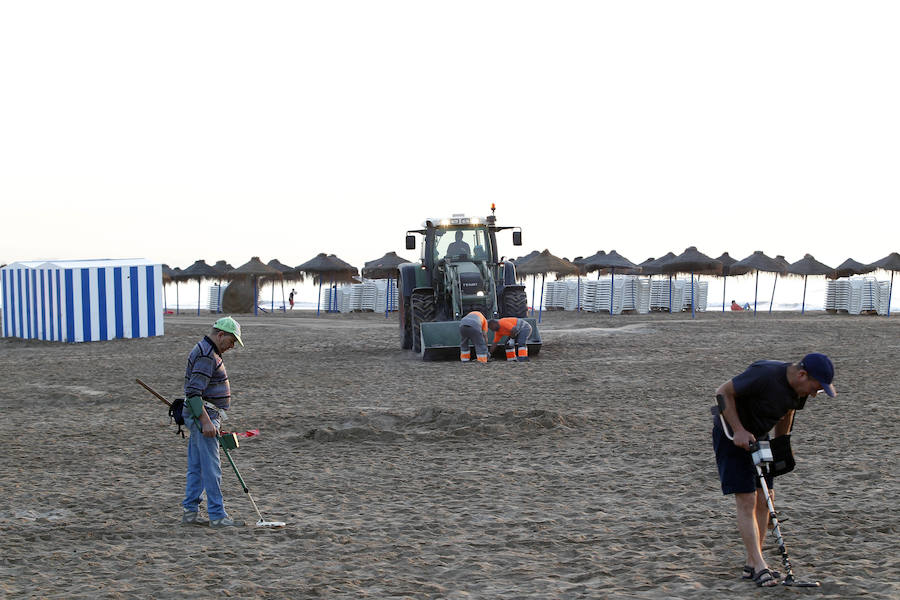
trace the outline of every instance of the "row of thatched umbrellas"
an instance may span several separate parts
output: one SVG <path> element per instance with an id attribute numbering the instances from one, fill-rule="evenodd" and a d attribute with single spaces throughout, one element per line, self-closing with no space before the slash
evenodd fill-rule
<path id="1" fill-rule="evenodd" d="M 651 258 L 639 264 L 632 263 L 614 250 L 608 253 L 600 251 L 586 258 L 578 257 L 571 261 L 554 256 L 547 250 L 530 254 L 513 260 L 518 277 L 533 276 L 533 289 L 537 274 L 542 276 L 542 297 L 544 278 L 547 274 L 583 276 L 590 272 L 609 272 L 614 276 L 617 269 L 620 274 L 674 275 L 690 273 L 692 316 L 694 316 L 693 286 L 693 275 L 712 275 L 724 277 L 723 286 L 723 312 L 725 308 L 725 284 L 729 275 L 737 276 L 756 272 L 756 289 L 754 301 L 754 312 L 756 312 L 759 271 L 771 272 L 780 275 L 802 276 L 805 280 L 801 313 L 805 312 L 806 285 L 808 276 L 825 276 L 832 279 L 871 272 L 880 269 L 891 271 L 891 285 L 889 289 L 888 310 L 889 315 L 894 271 L 900 270 L 900 254 L 895 252 L 873 263 L 863 264 L 849 258 L 836 268 L 829 267 L 808 254 L 794 263 L 789 263 L 783 256 L 769 257 L 760 250 L 741 260 L 735 260 L 726 252 L 714 259 L 700 252 L 693 245 L 677 256 L 671 252 L 658 259 Z M 613 289 L 611 285 L 611 306 Z"/>
<path id="2" fill-rule="evenodd" d="M 357 268 L 333 254 L 320 253 L 311 259 L 295 267 L 289 267 L 275 258 L 264 264 L 259 257 L 252 257 L 247 263 L 235 268 L 222 259 L 210 266 L 201 258 L 185 269 L 171 268 L 167 265 L 163 265 L 163 279 L 165 283 L 175 282 L 177 295 L 177 283 L 198 280 L 198 316 L 200 312 L 200 302 L 201 284 L 203 280 L 230 281 L 250 279 L 254 286 L 254 299 L 258 291 L 259 281 L 269 281 L 273 283 L 273 292 L 272 305 L 274 310 L 274 282 L 279 281 L 282 285 L 282 297 L 284 293 L 284 281 L 302 282 L 308 276 L 318 283 L 321 292 L 322 283 L 328 280 L 332 283 L 353 281 L 359 274 Z M 373 279 L 393 278 L 397 276 L 398 265 L 407 261 L 393 252 L 388 252 L 384 256 L 366 263 L 362 271 L 362 277 Z M 259 309 L 254 301 L 254 315 Z"/>

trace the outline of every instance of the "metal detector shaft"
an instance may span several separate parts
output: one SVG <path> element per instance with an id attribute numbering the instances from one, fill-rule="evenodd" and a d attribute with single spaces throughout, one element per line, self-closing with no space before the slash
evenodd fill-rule
<path id="1" fill-rule="evenodd" d="M 243 490 L 247 495 L 251 502 L 259 518 L 259 522 L 263 522 L 265 521 L 246 485 L 235 463 L 231 457 L 230 454 L 224 444 L 222 444 L 221 436 L 217 436 L 217 439 L 229 462 L 241 485 Z"/>

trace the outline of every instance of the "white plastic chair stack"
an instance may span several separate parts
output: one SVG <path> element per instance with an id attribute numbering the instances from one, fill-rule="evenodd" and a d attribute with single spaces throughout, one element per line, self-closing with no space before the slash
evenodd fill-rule
<path id="1" fill-rule="evenodd" d="M 210 311 L 218 312 L 220 308 L 219 306 L 220 298 L 224 296 L 227 285 L 211 284 L 209 290 L 209 307 Z"/>
<path id="2" fill-rule="evenodd" d="M 600 309 L 598 308 L 600 291 L 600 280 L 585 280 L 582 284 L 582 293 L 581 302 L 583 310 L 591 312 L 596 312 Z"/>
<path id="3" fill-rule="evenodd" d="M 546 309 L 561 309 L 565 307 L 566 293 L 566 288 L 567 282 L 563 281 L 550 281 L 545 283 L 544 290 L 543 307 Z"/>
<path id="4" fill-rule="evenodd" d="M 396 280 L 392 279 L 390 289 L 391 299 L 390 297 L 391 306 L 388 308 L 388 293 L 389 289 L 387 280 L 381 279 L 368 282 L 372 284 L 374 291 L 374 312 L 383 313 L 389 310 L 395 312 L 398 308 L 398 293 L 396 285 Z"/>
<path id="5" fill-rule="evenodd" d="M 826 280 L 826 287 L 825 310 L 828 311 L 833 311 L 837 310 L 836 305 L 836 294 L 837 282 L 833 280 Z"/>
<path id="6" fill-rule="evenodd" d="M 592 312 L 610 312 L 610 290 L 611 282 L 609 278 L 595 280 L 586 280 L 583 284 L 584 290 L 582 306 L 584 310 Z M 613 292 L 613 301 L 612 314 L 620 314 L 624 307 L 624 295 L 625 285 L 623 277 L 617 277 L 615 281 L 615 288 Z"/>
<path id="7" fill-rule="evenodd" d="M 856 315 L 866 312 L 875 312 L 879 314 L 887 314 L 887 305 L 889 289 L 889 282 L 885 281 L 881 282 L 869 277 L 843 278 L 836 280 L 829 280 L 826 284 L 826 297 L 825 306 L 826 310 Z"/>
<path id="8" fill-rule="evenodd" d="M 650 310 L 650 280 L 633 276 L 631 283 L 633 290 L 632 294 L 634 298 L 634 310 L 640 314 L 647 314 Z"/>
<path id="9" fill-rule="evenodd" d="M 579 302 L 578 293 L 579 295 L 579 285 L 577 280 L 568 280 L 562 283 L 565 283 L 565 295 L 562 304 L 562 309 L 569 311 L 573 311 L 577 310 Z"/>
<path id="10" fill-rule="evenodd" d="M 888 315 L 888 304 L 890 297 L 890 281 L 881 281 L 877 282 L 878 294 L 878 301 L 876 307 L 877 314 L 882 315 Z"/>
<path id="11" fill-rule="evenodd" d="M 693 291 L 695 303 L 694 311 L 705 311 L 707 307 L 708 285 L 707 281 L 699 282 L 695 280 L 693 284 Z M 684 282 L 684 298 L 682 310 L 691 311 L 691 285 L 689 280 Z"/>
<path id="12" fill-rule="evenodd" d="M 363 309 L 362 305 L 363 293 L 363 284 L 352 284 L 349 286 L 342 286 L 342 290 L 349 287 L 349 291 L 350 299 L 349 298 L 350 311 L 359 311 Z"/>
<path id="13" fill-rule="evenodd" d="M 669 280 L 667 279 L 653 280 L 651 286 L 651 295 L 650 308 L 669 311 L 670 291 Z M 680 312 L 683 308 L 685 304 L 685 289 L 687 282 L 682 280 L 673 279 L 671 287 L 671 304 L 673 308 L 673 312 Z M 688 294 L 687 303 L 688 309 L 690 306 L 690 299 Z"/>

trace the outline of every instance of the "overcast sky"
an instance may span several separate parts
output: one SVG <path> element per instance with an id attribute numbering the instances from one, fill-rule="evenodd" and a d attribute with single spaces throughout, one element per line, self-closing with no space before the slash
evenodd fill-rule
<path id="1" fill-rule="evenodd" d="M 896 2 L 382 2 L 82 2 L 6 2 L 0 10 L 0 195 L 3 201 L 0 264 L 19 260 L 143 257 L 185 268 L 198 258 L 241 265 L 253 255 L 297 265 L 326 250 L 358 266 L 391 250 L 414 259 L 403 247 L 404 234 L 428 216 L 487 213 L 495 201 L 499 223 L 522 226 L 525 246 L 515 250 L 506 232 L 501 253 L 517 255 L 544 248 L 567 258 L 615 249 L 635 262 L 693 245 L 713 257 L 725 251 L 740 259 L 759 249 L 795 261 L 808 251 L 832 267 L 849 257 L 867 263 L 899 250 L 900 57 L 900 5 Z"/>

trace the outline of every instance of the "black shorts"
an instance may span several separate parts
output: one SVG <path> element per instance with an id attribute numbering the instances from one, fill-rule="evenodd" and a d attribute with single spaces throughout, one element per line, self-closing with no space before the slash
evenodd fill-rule
<path id="1" fill-rule="evenodd" d="M 750 452 L 734 445 L 734 443 L 725 436 L 720 423 L 716 422 L 713 428 L 712 437 L 721 485 L 723 494 L 744 493 L 753 493 L 760 487 L 755 466 L 754 466 Z M 766 482 L 770 490 L 773 488 L 773 477 L 766 473 Z"/>

